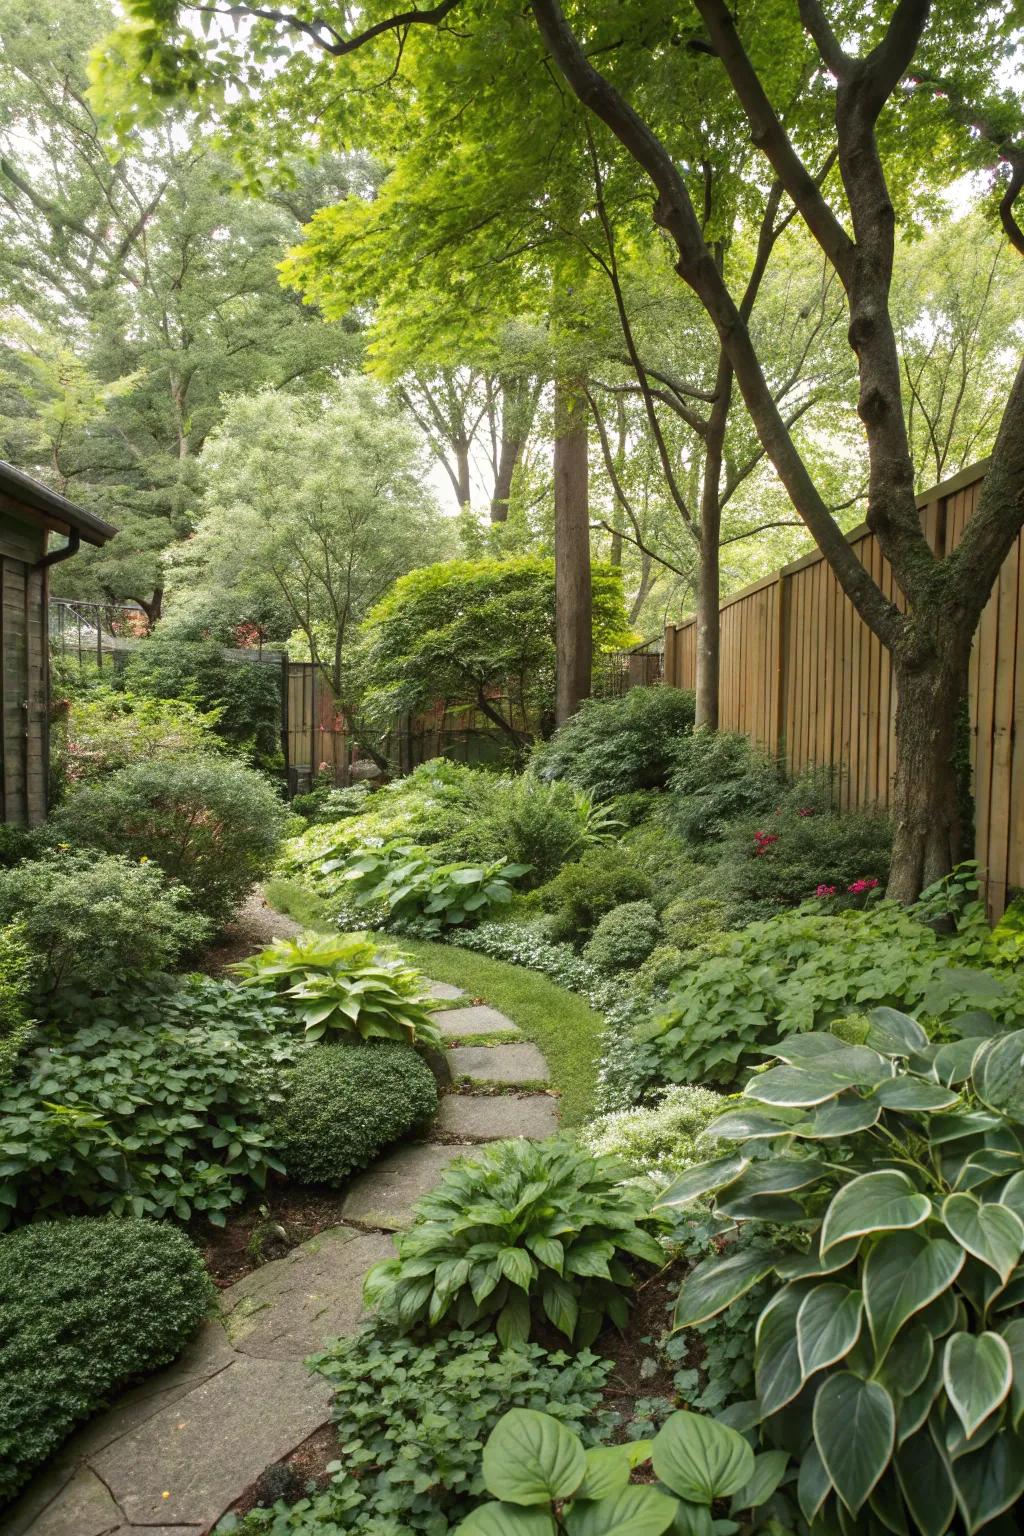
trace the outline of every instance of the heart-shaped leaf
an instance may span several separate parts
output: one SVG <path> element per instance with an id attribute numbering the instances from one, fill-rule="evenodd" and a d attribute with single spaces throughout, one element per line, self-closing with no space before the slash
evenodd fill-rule
<path id="1" fill-rule="evenodd" d="M 772 1270 L 772 1259 L 764 1253 L 747 1251 L 720 1258 L 713 1258 L 703 1261 L 687 1276 L 680 1290 L 675 1309 L 674 1322 L 676 1328 L 693 1327 L 716 1315 L 748 1291 Z"/>
<path id="2" fill-rule="evenodd" d="M 926 1033 L 912 1017 L 887 1006 L 872 1009 L 868 1015 L 870 1025 L 865 1041 L 866 1045 L 885 1055 L 898 1056 L 909 1056 L 927 1047 L 929 1043 Z"/>
<path id="3" fill-rule="evenodd" d="M 575 1493 L 586 1471 L 584 1451 L 576 1437 L 557 1420 L 539 1411 L 515 1408 L 506 1413 L 491 1432 L 483 1450 L 483 1477 L 488 1491 L 498 1499 L 518 1505 L 536 1505 L 567 1499 Z"/>
<path id="4" fill-rule="evenodd" d="M 1012 1507 L 1024 1492 L 1024 1443 L 1009 1430 L 1002 1430 L 978 1450 L 961 1456 L 953 1465 L 952 1472 L 957 1498 L 969 1536 Z"/>
<path id="5" fill-rule="evenodd" d="M 814 1438 L 831 1482 L 850 1513 L 856 1515 L 885 1471 L 893 1451 L 895 1432 L 895 1409 L 889 1393 L 876 1382 L 866 1381 L 850 1372 L 840 1372 L 827 1378 L 816 1395 L 813 1412 Z"/>
<path id="6" fill-rule="evenodd" d="M 991 1109 L 1017 1121 L 1024 1121 L 1024 1029 L 989 1039 L 978 1051 L 972 1069 L 973 1086 L 979 1099 Z"/>
<path id="7" fill-rule="evenodd" d="M 653 1487 L 628 1485 L 613 1494 L 596 1499 L 577 1498 L 564 1521 L 569 1536 L 659 1536 L 672 1524 L 677 1508 L 676 1501 Z"/>
<path id="8" fill-rule="evenodd" d="M 813 1439 L 803 1452 L 800 1462 L 797 1487 L 797 1501 L 808 1525 L 812 1525 L 827 1497 L 832 1491 L 832 1485 L 817 1447 Z"/>
<path id="9" fill-rule="evenodd" d="M 942 1218 L 948 1230 L 966 1250 L 994 1270 L 1005 1285 L 1024 1251 L 1024 1221 L 1007 1207 L 995 1203 L 983 1204 L 974 1196 L 965 1192 L 957 1192 L 948 1196 L 942 1206 Z"/>
<path id="10" fill-rule="evenodd" d="M 1014 1429 L 1018 1429 L 1024 1414 L 1024 1319 L 1015 1319 L 1001 1327 L 1001 1332 L 1010 1351 L 1013 1371 L 1010 1404 L 1011 1417 Z"/>
<path id="11" fill-rule="evenodd" d="M 717 1499 L 726 1498 L 738 1492 L 748 1482 L 754 1471 L 754 1454 L 744 1438 L 736 1431 L 699 1414 L 683 1411 L 671 1415 L 653 1440 L 651 1463 L 658 1478 L 682 1498 L 692 1503 L 710 1505 Z"/>
<path id="12" fill-rule="evenodd" d="M 586 1472 L 576 1492 L 575 1498 L 592 1500 L 606 1498 L 621 1491 L 629 1482 L 631 1466 L 629 1457 L 620 1446 L 599 1446 L 586 1451 Z"/>
<path id="13" fill-rule="evenodd" d="M 859 1337 L 862 1324 L 862 1298 L 860 1292 L 836 1283 L 827 1283 L 815 1287 L 802 1299 L 797 1316 L 797 1345 L 802 1374 L 806 1377 L 843 1358 Z"/>
<path id="14" fill-rule="evenodd" d="M 457 1528 L 461 1536 L 554 1536 L 556 1529 L 553 1517 L 548 1508 L 526 1508 L 512 1504 L 494 1501 L 486 1503 L 473 1510 Z"/>
<path id="15" fill-rule="evenodd" d="M 970 1439 L 979 1427 L 1002 1403 L 1010 1392 L 1013 1372 L 1011 1353 L 1007 1343 L 999 1334 L 988 1332 L 979 1335 L 957 1332 L 947 1340 L 944 1356 L 943 1377 L 947 1395 L 963 1426 L 965 1437 Z"/>
<path id="16" fill-rule="evenodd" d="M 898 1481 L 912 1519 L 922 1536 L 946 1536 L 955 1513 L 956 1503 L 953 1483 L 946 1460 L 927 1430 L 921 1430 L 900 1445 L 895 1462 Z"/>
<path id="17" fill-rule="evenodd" d="M 960 1102 L 960 1095 L 952 1090 L 913 1076 L 905 1075 L 880 1083 L 874 1091 L 874 1098 L 886 1108 L 902 1112 L 939 1111 L 947 1109 Z"/>
<path id="18" fill-rule="evenodd" d="M 915 1231 L 887 1233 L 869 1250 L 863 1273 L 864 1298 L 877 1360 L 883 1359 L 904 1323 L 950 1286 L 963 1266 L 965 1256 L 957 1245 L 944 1239 L 928 1240 Z"/>
<path id="19" fill-rule="evenodd" d="M 908 1176 L 897 1170 L 882 1170 L 858 1176 L 841 1188 L 833 1199 L 825 1216 L 821 1236 L 821 1250 L 823 1254 L 845 1238 L 889 1230 L 915 1228 L 928 1219 L 932 1208 L 928 1198 L 916 1191 Z"/>
<path id="20" fill-rule="evenodd" d="M 775 1295 L 758 1320 L 755 1351 L 755 1376 L 757 1392 L 764 1416 L 770 1416 L 796 1397 L 806 1379 L 800 1361 L 797 1334 L 797 1318 L 804 1293 L 803 1288 L 790 1286 Z"/>

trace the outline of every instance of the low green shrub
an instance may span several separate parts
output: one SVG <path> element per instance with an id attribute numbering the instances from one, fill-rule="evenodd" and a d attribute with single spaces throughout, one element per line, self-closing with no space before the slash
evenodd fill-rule
<path id="1" fill-rule="evenodd" d="M 185 907 L 185 893 L 168 884 L 157 864 L 135 862 L 121 855 L 58 850 L 0 873 L 0 923 L 18 923 L 29 952 L 33 982 L 44 1007 L 54 1006 L 55 995 L 71 992 L 101 993 L 123 982 L 172 967 L 182 955 L 199 948 L 209 935 L 209 924 Z"/>
<path id="2" fill-rule="evenodd" d="M 213 1290 L 198 1252 L 183 1235 L 170 1227 L 146 1221 L 84 1219 L 35 1223 L 0 1240 L 0 1506 L 10 1500 L 35 1469 L 53 1455 L 71 1430 L 108 1402 L 114 1392 L 173 1360 L 197 1329 L 211 1303 Z"/>
<path id="3" fill-rule="evenodd" d="M 624 854 L 620 847 L 610 848 L 601 847 L 589 850 L 578 862 L 566 866 L 538 893 L 542 910 L 551 915 L 550 934 L 554 940 L 574 940 L 589 937 L 603 916 L 619 905 L 646 900 L 651 894 L 651 882 Z"/>
<path id="4" fill-rule="evenodd" d="M 680 1171 L 708 1155 L 710 1148 L 705 1136 L 708 1125 L 728 1107 L 721 1095 L 697 1086 L 677 1086 L 665 1090 L 651 1106 L 618 1111 L 599 1117 L 580 1133 L 581 1143 L 595 1156 L 614 1155 L 637 1173 L 669 1174 Z"/>
<path id="5" fill-rule="evenodd" d="M 492 906 L 506 904 L 512 900 L 512 882 L 528 872 L 526 867 L 500 859 L 485 865 L 435 864 L 428 853 L 413 845 L 400 842 L 356 849 L 322 864 L 322 873 L 335 877 L 335 888 L 358 908 L 383 908 L 390 924 L 400 927 L 412 924 L 420 936 L 440 931 L 443 927 L 481 920 Z"/>
<path id="6" fill-rule="evenodd" d="M 650 954 L 657 944 L 662 934 L 661 925 L 656 908 L 648 901 L 635 901 L 616 906 L 601 918 L 584 950 L 585 958 L 600 970 L 609 973 L 636 969 Z"/>
<path id="7" fill-rule="evenodd" d="M 627 793 L 664 787 L 672 771 L 678 744 L 693 727 L 695 703 L 693 694 L 665 686 L 638 687 L 615 699 L 589 700 L 534 754 L 533 768 L 542 780 L 563 778 L 603 800 Z"/>
<path id="8" fill-rule="evenodd" d="M 289 1176 L 300 1183 L 339 1184 L 355 1170 L 369 1165 L 385 1148 L 437 1113 L 436 1082 L 429 1067 L 409 1045 L 384 1040 L 367 1045 L 329 1045 L 302 1054 L 285 1085 L 283 1101 L 274 1116 L 272 1136 Z"/>
<path id="9" fill-rule="evenodd" d="M 186 887 L 197 910 L 218 922 L 229 918 L 238 902 L 270 866 L 282 835 L 286 813 L 275 791 L 263 776 L 235 760 L 196 755 L 188 758 L 138 763 L 81 787 L 53 817 L 51 825 L 55 838 L 155 862 L 168 877 Z"/>
<path id="10" fill-rule="evenodd" d="M 34 1026 L 29 1016 L 32 966 L 30 953 L 21 927 L 16 923 L 0 928 L 0 1093 L 11 1078 L 18 1058 L 32 1037 Z"/>
<path id="11" fill-rule="evenodd" d="M 11 823 L 0 823 L 0 870 L 12 867 L 28 859 L 38 857 L 43 850 L 41 829 L 24 827 Z"/>
<path id="12" fill-rule="evenodd" d="M 73 700 L 61 736 L 60 758 L 67 783 L 72 786 L 100 777 L 138 762 L 146 762 L 156 758 L 179 757 L 219 750 L 221 743 L 216 733 L 217 712 L 205 714 L 182 700 L 147 697 L 103 687 Z"/>
<path id="13" fill-rule="evenodd" d="M 586 848 L 607 842 L 618 828 L 606 807 L 596 805 L 586 792 L 562 781 L 545 782 L 530 773 L 494 780 L 486 800 L 486 810 L 466 824 L 462 832 L 450 839 L 450 845 L 460 857 L 484 860 L 507 858 L 529 867 L 529 884 L 538 885 L 552 878 L 562 866 L 581 855 Z"/>
<path id="14" fill-rule="evenodd" d="M 844 906 L 863 906 L 866 891 L 884 889 L 888 874 L 891 849 L 891 830 L 886 817 L 858 811 L 843 812 L 786 807 L 761 822 L 746 821 L 736 824 L 721 842 L 717 861 L 705 881 L 730 907 L 732 925 L 774 915 L 779 910 L 815 898 L 823 900 L 831 911 Z"/>
<path id="15" fill-rule="evenodd" d="M 595 1158 L 559 1138 L 537 1143 L 513 1141 L 495 1143 L 448 1168 L 437 1187 L 416 1205 L 414 1224 L 397 1238 L 398 1257 L 375 1265 L 366 1277 L 365 1301 L 406 1332 L 420 1325 L 433 1329 L 447 1322 L 464 1328 L 493 1317 L 498 1338 L 509 1347 L 525 1342 L 542 1316 L 576 1346 L 592 1343 L 607 1316 L 621 1328 L 629 1315 L 627 1293 L 632 1284 L 631 1258 L 659 1264 L 663 1253 L 652 1235 L 647 1199 L 639 1189 L 623 1183 L 625 1167 L 613 1158 Z"/>
<path id="16" fill-rule="evenodd" d="M 293 938 L 275 938 L 270 947 L 230 967 L 244 986 L 281 991 L 304 1024 L 306 1036 L 311 1042 L 325 1038 L 390 1039 L 441 1046 L 441 1037 L 430 1019 L 430 1005 L 421 976 L 402 955 L 361 933 L 326 936 L 309 930 Z"/>
<path id="17" fill-rule="evenodd" d="M 315 824 L 332 824 L 361 815 L 367 810 L 371 791 L 366 784 L 358 784 L 338 789 L 332 785 L 323 785 L 307 793 L 294 796 L 290 804 L 291 811 Z"/>
<path id="18" fill-rule="evenodd" d="M 674 1321 L 682 1329 L 722 1314 L 755 1283 L 772 1276 L 774 1290 L 757 1323 L 754 1400 L 744 1406 L 743 1424 L 759 1428 L 765 1443 L 799 1446 L 802 1456 L 795 1504 L 814 1528 L 875 1529 L 868 1512 L 886 1510 L 885 1528 L 931 1532 L 1008 1530 L 1002 1518 L 1024 1494 L 1020 1389 L 1024 1322 L 1024 1031 L 993 1033 L 992 1021 L 964 1020 L 964 1038 L 936 1045 L 910 1016 L 883 1007 L 872 1012 L 865 1043 L 852 1046 L 820 1032 L 787 1040 L 776 1064 L 750 1080 L 743 1105 L 710 1127 L 743 1147 L 690 1169 L 662 1196 L 664 1205 L 681 1213 L 713 1194 L 717 1213 L 727 1221 L 784 1223 L 795 1239 L 788 1251 L 725 1251 L 697 1266 L 680 1290 Z"/>
<path id="19" fill-rule="evenodd" d="M 1005 1029 L 1024 1022 L 1024 976 L 1010 968 L 999 974 L 973 967 L 979 941 L 972 925 L 951 936 L 939 935 L 911 911 L 893 903 L 880 903 L 865 911 L 849 910 L 827 917 L 805 907 L 724 937 L 715 955 L 690 954 L 664 1006 L 637 1033 L 642 1046 L 637 1066 L 651 1082 L 699 1082 L 728 1085 L 791 1034 L 829 1027 L 833 1019 L 883 1004 L 924 1015 L 931 1030 L 942 1029 L 961 1014 L 984 1009 Z"/>
<path id="20" fill-rule="evenodd" d="M 279 1098 L 278 1077 L 306 1049 L 286 1028 L 287 1010 L 227 983 L 194 976 L 177 986 L 167 980 L 133 984 L 117 997 L 83 1001 L 76 1026 L 42 1032 L 39 1044 L 21 1055 L 12 1081 L 0 1093 L 0 1228 L 56 1212 L 190 1218 L 195 1212 L 222 1226 L 229 1210 L 265 1185 L 268 1169 L 282 1170 L 268 1121 Z"/>
<path id="21" fill-rule="evenodd" d="M 772 811 L 780 802 L 782 779 L 778 762 L 753 745 L 747 736 L 738 733 L 698 730 L 682 738 L 675 746 L 670 786 L 669 801 L 677 828 L 690 844 L 716 842 L 737 819 Z"/>
<path id="22" fill-rule="evenodd" d="M 378 1324 L 337 1342 L 311 1361 L 334 1390 L 333 1420 L 344 1454 L 326 1490 L 289 1508 L 279 1503 L 274 1510 L 254 1510 L 239 1525 L 224 1523 L 217 1531 L 274 1536 L 310 1536 L 327 1531 L 410 1531 L 422 1536 L 441 1536 L 466 1515 L 485 1490 L 479 1464 L 484 1441 L 504 1413 L 512 1408 L 545 1409 L 589 1446 L 611 1427 L 600 1397 L 612 1364 L 585 1350 L 573 1357 L 532 1344 L 506 1351 L 494 1336 L 458 1330 L 418 1346 Z"/>
<path id="23" fill-rule="evenodd" d="M 682 952 L 704 951 L 715 944 L 727 926 L 728 910 L 726 903 L 715 898 L 683 896 L 670 903 L 662 912 L 662 923 L 667 941 Z"/>
<path id="24" fill-rule="evenodd" d="M 132 693 L 158 699 L 183 701 L 203 713 L 217 711 L 216 732 L 234 749 L 266 767 L 274 766 L 280 759 L 281 696 L 281 669 L 276 664 L 230 660 L 215 640 L 186 640 L 158 631 L 129 652 L 124 669 L 124 685 Z"/>

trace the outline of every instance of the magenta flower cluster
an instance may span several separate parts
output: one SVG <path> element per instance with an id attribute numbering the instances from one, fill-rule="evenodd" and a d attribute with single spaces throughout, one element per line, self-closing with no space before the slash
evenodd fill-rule
<path id="1" fill-rule="evenodd" d="M 764 855 L 779 839 L 779 834 L 760 831 L 755 833 L 754 837 L 755 843 L 754 856 L 759 857 Z"/>

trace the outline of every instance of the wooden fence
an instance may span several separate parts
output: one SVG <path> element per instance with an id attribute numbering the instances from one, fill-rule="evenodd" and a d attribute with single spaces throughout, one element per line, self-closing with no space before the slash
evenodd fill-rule
<path id="1" fill-rule="evenodd" d="M 779 753 L 791 773 L 815 764 L 836 768 L 842 807 L 888 805 L 895 764 L 894 691 L 888 654 L 859 617 L 820 553 L 814 552 L 721 602 L 721 728 L 744 732 L 768 750 Z M 1004 565 L 981 620 L 972 652 L 969 688 L 973 788 L 976 810 L 976 856 L 987 873 L 989 904 L 995 915 L 1002 911 L 1009 893 L 1024 885 L 1024 543 L 1020 536 Z M 918 503 L 928 541 L 937 552 L 954 549 L 976 504 L 987 465 L 982 462 L 920 495 Z M 691 618 L 665 629 L 665 681 L 677 687 L 694 687 L 696 622 Z M 890 598 L 904 606 L 874 536 L 861 526 L 848 536 L 858 556 Z"/>

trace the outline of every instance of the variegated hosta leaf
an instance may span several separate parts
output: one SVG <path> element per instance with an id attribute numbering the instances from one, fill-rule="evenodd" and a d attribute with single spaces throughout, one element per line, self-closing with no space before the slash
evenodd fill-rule
<path id="1" fill-rule="evenodd" d="M 849 1237 L 895 1229 L 914 1228 L 926 1221 L 932 1212 L 931 1200 L 916 1190 L 908 1176 L 897 1170 L 882 1170 L 858 1176 L 842 1187 L 832 1200 L 822 1225 L 821 1250 L 825 1255 L 831 1247 Z"/>

